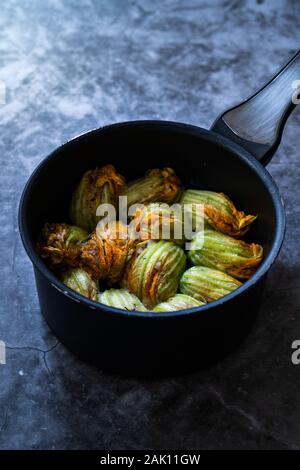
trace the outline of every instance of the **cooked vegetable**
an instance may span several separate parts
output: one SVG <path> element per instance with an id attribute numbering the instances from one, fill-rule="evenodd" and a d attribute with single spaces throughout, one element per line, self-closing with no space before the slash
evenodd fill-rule
<path id="1" fill-rule="evenodd" d="M 70 210 L 70 216 L 72 223 L 81 227 L 90 232 L 96 227 L 98 221 L 102 218 L 95 215 L 99 204 L 111 204 L 115 206 L 120 192 L 125 185 L 125 181 L 124 177 L 117 173 L 115 169 L 112 165 L 106 165 L 99 169 L 90 170 L 85 173 L 79 183 L 73 195 Z"/>
<path id="2" fill-rule="evenodd" d="M 88 234 L 86 231 L 78 227 L 62 223 L 46 223 L 43 228 L 41 238 L 38 244 L 38 250 L 42 258 L 53 268 L 60 266 L 78 266 L 81 253 L 81 243 L 87 238 Z"/>
<path id="3" fill-rule="evenodd" d="M 192 308 L 198 307 L 206 303 L 203 298 L 203 301 L 196 300 L 196 299 L 188 295 L 178 293 L 174 296 L 170 298 L 166 301 L 159 304 L 152 310 L 155 312 L 166 312 L 177 311 Z"/>
<path id="4" fill-rule="evenodd" d="M 162 202 L 171 203 L 177 200 L 180 193 L 180 181 L 171 168 L 165 168 L 161 169 L 154 169 L 147 172 L 146 176 L 129 184 L 126 189 L 122 192 L 122 196 L 127 196 L 128 206 L 129 207 L 136 203 L 143 204 L 153 202 Z"/>
<path id="5" fill-rule="evenodd" d="M 248 279 L 253 275 L 263 258 L 263 247 L 254 243 L 249 244 L 244 241 L 236 239 L 213 230 L 206 229 L 203 234 L 196 234 L 191 243 L 188 255 L 194 265 L 203 266 L 217 269 L 226 273 L 238 279 Z"/>
<path id="6" fill-rule="evenodd" d="M 101 230 L 95 230 L 88 241 L 83 244 L 81 255 L 81 265 L 92 277 L 98 280 L 105 280 L 110 284 L 115 284 L 121 280 L 125 267 L 126 262 L 130 256 L 133 245 L 133 241 L 129 240 L 127 232 L 127 227 L 120 222 L 112 222 Z"/>
<path id="7" fill-rule="evenodd" d="M 150 243 L 141 253 L 136 252 L 127 267 L 125 278 L 125 284 L 131 292 L 138 296 L 138 297 L 149 310 L 159 303 L 171 297 L 176 293 L 180 279 L 185 268 L 186 262 L 186 257 L 183 250 L 172 242 L 162 241 Z"/>
<path id="8" fill-rule="evenodd" d="M 62 272 L 61 280 L 64 284 L 75 291 L 91 300 L 97 300 L 98 294 L 98 285 L 87 272 L 82 269 L 78 268 L 70 268 Z"/>
<path id="9" fill-rule="evenodd" d="M 183 204 L 199 204 L 203 205 L 205 222 L 209 224 L 214 229 L 234 237 L 239 238 L 247 232 L 251 223 L 258 217 L 253 215 L 247 215 L 242 211 L 237 210 L 232 201 L 224 194 L 210 191 L 194 190 L 189 189 L 183 192 L 180 202 Z M 196 207 L 192 207 L 192 216 L 196 217 Z"/>
<path id="10" fill-rule="evenodd" d="M 147 310 L 140 300 L 136 296 L 125 289 L 117 289 L 111 288 L 98 295 L 98 300 L 99 302 L 109 306 L 130 311 L 138 311 L 143 312 L 147 311 Z"/>
<path id="11" fill-rule="evenodd" d="M 169 312 L 198 307 L 227 295 L 242 285 L 240 281 L 249 279 L 253 275 L 263 259 L 263 249 L 261 245 L 240 240 L 258 216 L 248 215 L 237 209 L 231 200 L 223 193 L 193 189 L 186 190 L 181 194 L 180 181 L 172 168 L 152 169 L 142 178 L 125 185 L 125 178 L 116 172 L 111 164 L 84 173 L 73 195 L 70 207 L 70 218 L 75 225 L 60 223 L 45 224 L 37 247 L 41 256 L 52 269 L 56 271 L 66 285 L 83 295 L 104 304 L 129 311 Z M 117 212 L 118 196 L 127 196 L 129 213 Z M 112 204 L 115 208 L 102 207 L 104 216 L 97 215 L 100 204 Z M 185 271 L 187 257 L 194 266 Z M 101 294 L 98 289 L 98 281 L 105 290 Z M 121 220 L 112 219 L 113 214 Z M 125 199 L 119 202 L 124 206 Z"/>
<path id="12" fill-rule="evenodd" d="M 137 209 L 134 217 L 130 225 L 132 231 L 134 231 L 139 240 L 143 241 L 148 240 L 158 240 L 162 239 L 171 240 L 182 245 L 184 233 L 182 207 L 179 205 L 173 208 L 165 203 L 151 203 L 140 209 Z"/>
<path id="13" fill-rule="evenodd" d="M 200 301 L 204 299 L 208 302 L 218 299 L 228 294 L 243 284 L 227 274 L 217 270 L 202 266 L 196 266 L 186 270 L 180 281 L 180 292 L 184 294 L 189 295 Z"/>

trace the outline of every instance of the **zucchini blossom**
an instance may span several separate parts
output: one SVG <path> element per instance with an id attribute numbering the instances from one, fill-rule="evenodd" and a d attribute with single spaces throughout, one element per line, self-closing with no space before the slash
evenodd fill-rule
<path id="1" fill-rule="evenodd" d="M 250 244 L 244 241 L 235 239 L 229 236 L 213 230 L 204 230 L 204 237 L 198 233 L 192 240 L 188 256 L 194 265 L 210 267 L 224 272 L 238 279 L 249 279 L 255 272 L 263 258 L 263 250 L 262 246 L 254 243 Z M 200 244 L 197 243 L 200 238 Z"/>
<path id="2" fill-rule="evenodd" d="M 111 222 L 100 230 L 96 229 L 91 235 L 90 239 L 82 245 L 81 258 L 81 264 L 84 269 L 91 274 L 92 277 L 99 280 L 106 280 L 110 284 L 114 284 L 120 281 L 123 275 L 126 263 L 132 253 L 134 242 L 128 238 L 127 226 L 123 225 L 122 222 Z"/>
<path id="3" fill-rule="evenodd" d="M 148 311 L 142 303 L 136 296 L 125 289 L 117 289 L 111 288 L 98 295 L 98 302 L 102 303 L 109 306 L 130 311 L 138 311 L 143 312 Z"/>
<path id="4" fill-rule="evenodd" d="M 38 250 L 42 258 L 53 268 L 63 266 L 71 266 L 75 267 L 78 266 L 81 254 L 81 243 L 88 237 L 88 233 L 84 230 L 78 227 L 62 223 L 46 223 L 43 228 L 41 238 L 38 244 Z"/>
<path id="5" fill-rule="evenodd" d="M 185 271 L 180 281 L 180 292 L 193 297 L 198 300 L 208 302 L 219 299 L 233 291 L 243 284 L 239 281 L 225 273 L 217 270 L 202 266 L 195 266 Z"/>
<path id="6" fill-rule="evenodd" d="M 194 190 L 187 190 L 184 191 L 180 200 L 181 204 L 198 204 L 203 206 L 204 212 L 204 218 L 207 225 L 216 230 L 234 237 L 239 238 L 245 234 L 250 227 L 250 224 L 258 217 L 253 215 L 247 215 L 242 211 L 237 210 L 232 201 L 224 194 L 210 191 Z M 196 217 L 195 207 L 191 206 L 192 212 L 192 216 Z"/>
<path id="7" fill-rule="evenodd" d="M 186 257 L 183 250 L 178 246 L 171 242 L 165 241 L 151 242 L 143 249 L 137 250 L 127 266 L 125 276 L 124 285 L 141 300 L 146 307 L 150 309 L 159 303 L 170 298 L 176 293 L 180 279 L 184 271 L 186 263 Z"/>
<path id="8" fill-rule="evenodd" d="M 112 165 L 106 165 L 99 169 L 98 168 L 85 172 L 78 185 L 73 195 L 70 208 L 70 218 L 72 222 L 90 232 L 95 228 L 101 217 L 97 216 L 96 213 L 98 206 L 102 204 L 111 204 L 116 207 L 118 197 L 125 184 L 125 180 L 123 176 L 117 173 L 115 169 Z"/>
<path id="9" fill-rule="evenodd" d="M 177 293 L 179 294 L 177 294 L 166 301 L 159 304 L 152 310 L 155 312 L 169 312 L 183 310 L 198 307 L 205 304 L 205 302 L 197 300 L 194 298 L 190 296 L 183 294 Z"/>
<path id="10" fill-rule="evenodd" d="M 175 243 L 182 244 L 184 237 L 183 217 L 181 205 L 177 204 L 172 207 L 165 203 L 150 203 L 142 208 L 138 208 L 130 224 L 131 231 L 134 231 L 136 238 L 141 241 L 152 240 L 161 240 L 161 239 L 174 241 Z"/>
<path id="11" fill-rule="evenodd" d="M 98 286 L 96 281 L 92 279 L 92 278 L 87 272 L 82 269 L 78 268 L 69 268 L 62 272 L 61 278 L 62 282 L 68 287 L 72 289 L 78 293 L 92 300 L 97 300 L 98 296 Z"/>
<path id="12" fill-rule="evenodd" d="M 153 169 L 147 172 L 145 177 L 132 182 L 122 191 L 122 196 L 127 196 L 127 203 L 129 208 L 134 204 L 144 204 L 152 202 L 160 202 L 171 203 L 177 200 L 181 191 L 179 178 L 176 175 L 173 169 L 169 168 L 164 168 L 162 169 Z"/>

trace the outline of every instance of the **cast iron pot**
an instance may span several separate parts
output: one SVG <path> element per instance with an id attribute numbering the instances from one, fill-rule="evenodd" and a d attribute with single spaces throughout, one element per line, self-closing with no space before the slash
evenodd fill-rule
<path id="1" fill-rule="evenodd" d="M 263 166 L 269 161 L 279 144 L 284 123 L 294 107 L 296 98 L 292 83 L 300 77 L 300 52 L 262 89 L 243 103 L 220 116 L 210 130 L 180 123 L 161 121 L 135 121 L 109 125 L 89 132 L 65 143 L 42 161 L 28 181 L 22 195 L 19 210 L 19 227 L 24 246 L 33 264 L 41 310 L 48 324 L 60 341 L 81 358 L 107 369 L 124 373 L 150 375 L 178 373 L 206 365 L 220 358 L 234 347 L 248 331 L 256 316 L 266 275 L 277 256 L 283 241 L 285 228 L 285 214 L 278 187 Z M 265 252 L 265 258 L 255 275 L 230 295 L 201 307 L 177 312 L 161 313 L 127 312 L 90 301 L 63 285 L 47 267 L 36 252 L 36 240 L 45 221 L 61 222 L 68 220 L 68 208 L 71 195 L 84 170 L 110 163 L 129 180 L 140 177 L 150 168 L 169 166 L 175 169 L 185 186 L 225 192 L 241 208 L 248 213 L 260 215 L 251 230 L 251 239 L 262 244 Z"/>

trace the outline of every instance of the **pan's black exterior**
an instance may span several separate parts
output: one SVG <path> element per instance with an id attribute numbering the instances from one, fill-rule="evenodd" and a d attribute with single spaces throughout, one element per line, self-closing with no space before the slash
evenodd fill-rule
<path id="1" fill-rule="evenodd" d="M 167 316 L 151 314 L 141 316 L 118 314 L 88 307 L 83 301 L 79 303 L 63 294 L 36 269 L 35 274 L 41 309 L 48 324 L 60 341 L 81 358 L 114 372 L 137 375 L 152 376 L 182 373 L 206 366 L 222 357 L 232 350 L 248 332 L 256 316 L 258 310 L 264 279 L 260 280 L 250 289 L 222 305 L 216 306 L 208 312 L 195 311 L 189 314 Z"/>
<path id="2" fill-rule="evenodd" d="M 20 202 L 19 217 L 20 232 L 26 250 L 34 266 L 37 288 L 42 312 L 49 325 L 60 340 L 76 354 L 104 368 L 123 373 L 150 375 L 177 373 L 206 365 L 221 357 L 233 348 L 248 331 L 257 313 L 266 275 L 277 256 L 284 238 L 285 220 L 283 205 L 276 185 L 264 167 L 249 151 L 264 161 L 261 144 L 249 143 L 235 133 L 234 128 L 226 129 L 226 113 L 216 122 L 212 131 L 179 123 L 156 121 L 137 121 L 112 125 L 92 131 L 66 143 L 46 158 L 35 171 L 27 183 Z M 85 170 L 111 162 L 128 180 L 140 177 L 150 168 L 171 166 L 181 178 L 184 186 L 222 191 L 247 212 L 260 214 L 248 237 L 264 245 L 265 258 L 255 275 L 230 295 L 199 308 L 179 312 L 157 313 L 128 312 L 111 308 L 89 300 L 64 286 L 48 269 L 36 253 L 36 240 L 45 221 L 63 222 L 68 220 L 68 207 L 71 195 L 78 181 Z M 286 118 L 290 108 L 285 108 L 275 116 L 278 122 Z M 269 161 L 271 150 L 276 148 L 277 143 L 263 144 Z M 281 130 L 276 137 L 280 140 Z"/>

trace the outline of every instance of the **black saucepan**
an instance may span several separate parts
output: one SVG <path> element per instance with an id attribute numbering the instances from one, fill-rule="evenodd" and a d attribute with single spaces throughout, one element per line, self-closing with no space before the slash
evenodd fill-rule
<path id="1" fill-rule="evenodd" d="M 87 133 L 67 142 L 44 159 L 31 176 L 24 190 L 19 207 L 19 224 L 22 241 L 33 264 L 41 310 L 49 326 L 61 341 L 78 356 L 107 369 L 127 373 L 154 375 L 164 373 L 179 373 L 211 363 L 232 349 L 248 331 L 257 313 L 266 275 L 277 256 L 284 238 L 285 214 L 278 188 L 264 166 L 270 159 L 278 146 L 285 121 L 297 102 L 295 80 L 300 78 L 300 52 L 261 90 L 242 104 L 224 113 L 209 130 L 185 124 L 161 121 L 135 121 L 109 125 Z M 185 186 L 225 192 L 245 212 L 260 214 L 251 231 L 251 238 L 264 246 L 265 259 L 253 277 L 228 296 L 199 308 L 167 313 L 142 313 L 119 310 L 88 300 L 63 285 L 46 266 L 36 252 L 37 237 L 45 221 L 67 221 L 69 199 L 84 170 L 110 163 L 129 180 L 140 177 L 150 168 L 169 166 L 175 169 Z"/>

